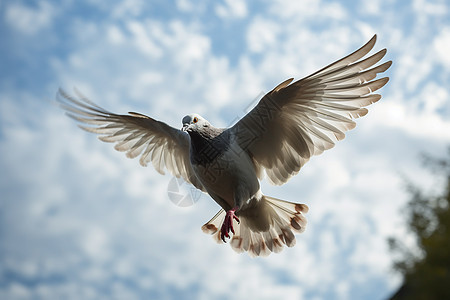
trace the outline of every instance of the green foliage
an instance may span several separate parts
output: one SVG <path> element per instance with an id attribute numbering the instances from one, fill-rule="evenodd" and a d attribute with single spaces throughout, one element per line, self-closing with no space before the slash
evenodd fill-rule
<path id="1" fill-rule="evenodd" d="M 409 185 L 409 191 L 412 197 L 405 210 L 407 217 L 407 225 L 416 238 L 417 247 L 419 251 L 413 251 L 409 249 L 399 239 L 390 238 L 388 242 L 392 251 L 400 255 L 401 259 L 395 261 L 395 269 L 401 272 L 404 277 L 404 284 L 391 299 L 450 299 L 450 148 L 448 159 L 434 159 L 426 156 L 425 163 L 426 167 L 430 168 L 435 176 L 445 176 L 445 185 L 443 189 L 437 196 L 424 194 L 420 189 Z"/>

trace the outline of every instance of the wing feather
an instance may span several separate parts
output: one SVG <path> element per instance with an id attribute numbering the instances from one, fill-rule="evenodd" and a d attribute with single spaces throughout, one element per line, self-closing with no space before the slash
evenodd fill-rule
<path id="1" fill-rule="evenodd" d="M 102 108 L 89 100 L 76 90 L 76 98 L 69 95 L 64 91 L 60 89 L 57 96 L 58 101 L 68 116 L 80 123 L 78 126 L 86 131 L 99 134 L 99 139 L 105 142 L 115 143 L 115 149 L 122 152 L 126 152 L 126 156 L 130 158 L 135 158 L 141 155 L 139 162 L 142 166 L 146 166 L 151 161 L 154 167 L 159 173 L 163 174 L 166 169 L 173 175 L 177 177 L 181 177 L 185 180 L 201 190 L 206 191 L 198 180 L 193 171 L 189 158 L 189 136 L 181 131 L 161 122 L 144 115 L 137 113 L 131 112 L 127 115 L 121 115 L 112 113 Z"/>
<path id="2" fill-rule="evenodd" d="M 386 71 L 392 65 L 390 61 L 375 66 L 386 54 L 386 49 L 381 50 L 370 56 L 365 57 L 375 45 L 376 39 L 376 34 L 371 40 L 359 49 L 343 58 L 300 80 L 293 82 L 292 78 L 281 83 L 262 98 L 258 104 L 245 116 L 229 129 L 235 136 L 241 148 L 246 150 L 253 159 L 257 173 L 262 175 L 264 169 L 270 183 L 277 184 L 282 184 L 288 181 L 290 177 L 296 174 L 311 157 L 333 147 L 336 142 L 345 138 L 345 132 L 352 129 L 356 126 L 354 120 L 367 114 L 367 106 L 380 100 L 381 96 L 373 93 L 385 85 L 389 81 L 387 77 L 376 79 L 377 75 Z"/>

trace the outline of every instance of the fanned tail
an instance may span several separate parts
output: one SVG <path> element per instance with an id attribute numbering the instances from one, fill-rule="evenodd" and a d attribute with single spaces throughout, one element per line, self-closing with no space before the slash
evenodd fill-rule
<path id="1" fill-rule="evenodd" d="M 273 252 L 277 253 L 281 251 L 285 245 L 289 247 L 294 246 L 296 241 L 293 233 L 300 233 L 305 230 L 307 221 L 303 214 L 308 212 L 308 206 L 304 204 L 295 203 L 282 200 L 267 196 L 263 196 L 260 201 L 255 201 L 254 205 L 237 213 L 241 223 L 233 221 L 233 225 L 235 233 L 230 242 L 231 247 L 238 253 L 246 251 L 252 256 L 266 256 Z M 208 222 L 202 226 L 203 232 L 213 235 L 213 238 L 219 243 L 223 243 L 220 234 L 220 228 L 225 218 L 226 212 L 222 209 Z"/>

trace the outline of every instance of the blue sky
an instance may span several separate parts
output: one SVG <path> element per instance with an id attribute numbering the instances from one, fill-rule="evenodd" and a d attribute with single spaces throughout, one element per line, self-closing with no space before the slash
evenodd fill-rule
<path id="1" fill-rule="evenodd" d="M 304 1 L 108 1 L 2 1 L 0 5 L 0 128 L 0 299 L 177 299 L 181 297 L 203 299 L 384 299 L 398 287 L 401 278 L 391 271 L 391 258 L 385 238 L 394 235 L 400 237 L 410 248 L 415 243 L 403 225 L 402 206 L 408 198 L 402 177 L 406 177 L 428 189 L 435 183 L 420 165 L 420 152 L 442 155 L 450 141 L 450 3 L 446 1 Z M 167 188 L 171 175 L 162 176 L 150 167 L 144 168 L 77 127 L 53 102 L 59 86 L 69 91 L 76 87 L 95 102 L 114 112 L 138 111 L 180 128 L 182 116 L 192 112 L 200 113 L 217 126 L 226 126 L 241 116 L 261 95 L 289 77 L 301 78 L 363 45 L 375 33 L 379 35 L 375 50 L 388 49 L 387 59 L 395 62 L 387 73 L 391 80 L 381 91 L 383 99 L 369 108 L 369 114 L 334 148 L 311 160 L 298 175 L 280 188 L 262 184 L 263 192 L 274 197 L 309 204 L 307 232 L 297 236 L 297 245 L 269 257 L 252 259 L 245 254 L 235 254 L 228 245 L 219 245 L 199 230 L 219 209 L 207 195 L 188 208 L 177 207 L 168 199 Z"/>

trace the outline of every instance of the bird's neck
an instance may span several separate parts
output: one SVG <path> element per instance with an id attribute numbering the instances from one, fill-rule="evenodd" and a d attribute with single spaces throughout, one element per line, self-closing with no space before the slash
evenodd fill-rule
<path id="1" fill-rule="evenodd" d="M 213 135 L 209 133 L 189 132 L 191 143 L 190 141 L 190 145 L 191 151 L 190 152 L 191 162 L 195 164 L 205 165 L 209 164 L 213 161 L 219 156 L 223 154 L 229 147 L 229 143 L 227 139 L 228 134 L 222 133 L 217 135 Z"/>

